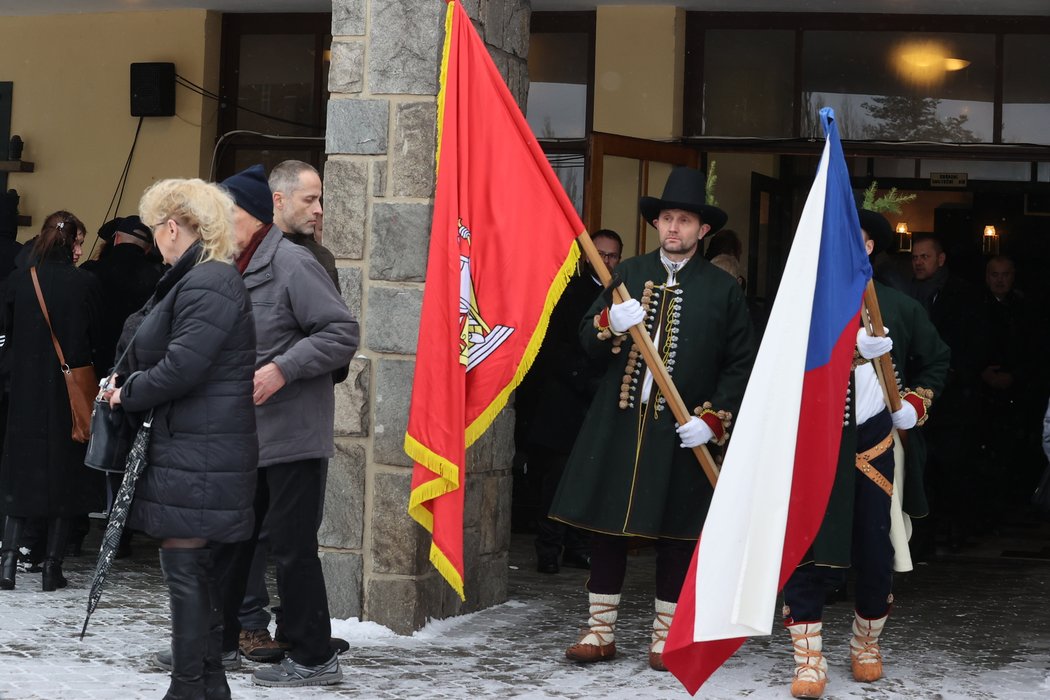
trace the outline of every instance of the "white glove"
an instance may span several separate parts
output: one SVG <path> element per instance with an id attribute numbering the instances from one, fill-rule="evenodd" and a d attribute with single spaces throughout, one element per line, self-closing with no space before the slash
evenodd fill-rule
<path id="1" fill-rule="evenodd" d="M 681 447 L 686 448 L 692 448 L 709 442 L 714 436 L 713 432 L 706 422 L 695 416 L 686 423 L 678 426 L 676 430 L 681 439 Z"/>
<path id="2" fill-rule="evenodd" d="M 627 301 L 611 305 L 609 312 L 609 321 L 611 329 L 615 332 L 619 334 L 625 333 L 629 328 L 643 321 L 645 317 L 645 312 L 640 303 L 635 299 L 630 299 Z"/>
<path id="3" fill-rule="evenodd" d="M 889 352 L 892 348 L 893 344 L 892 340 L 888 335 L 880 337 L 869 335 L 866 329 L 862 327 L 857 331 L 857 347 L 862 357 L 869 360 L 879 357 Z M 888 330 L 884 326 L 883 331 L 888 334 Z"/>
<path id="4" fill-rule="evenodd" d="M 917 414 L 915 409 L 908 401 L 902 401 L 901 408 L 891 414 L 892 422 L 895 428 L 899 430 L 907 430 L 913 428 L 917 422 Z"/>

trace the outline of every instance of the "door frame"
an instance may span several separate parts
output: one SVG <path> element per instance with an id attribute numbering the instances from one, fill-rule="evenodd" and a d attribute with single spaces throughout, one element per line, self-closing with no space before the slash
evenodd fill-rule
<path id="1" fill-rule="evenodd" d="M 601 229 L 602 196 L 605 156 L 622 157 L 639 161 L 639 198 L 648 192 L 649 176 L 649 163 L 656 162 L 698 168 L 700 161 L 700 151 L 693 146 L 655 141 L 593 131 L 587 140 L 584 192 L 584 205 L 583 218 L 587 230 L 592 232 Z M 639 216 L 637 223 L 637 249 L 634 254 L 644 253 L 646 226 Z"/>

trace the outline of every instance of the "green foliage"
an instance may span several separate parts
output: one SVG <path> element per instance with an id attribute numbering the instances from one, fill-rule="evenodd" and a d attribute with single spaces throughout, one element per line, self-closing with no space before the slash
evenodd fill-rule
<path id="1" fill-rule="evenodd" d="M 861 208 L 876 212 L 890 212 L 898 214 L 901 213 L 901 204 L 907 203 L 916 199 L 917 194 L 900 195 L 895 187 L 891 188 L 886 194 L 876 200 L 875 195 L 877 188 L 877 181 L 873 180 L 870 186 L 865 190 Z"/>
<path id="2" fill-rule="evenodd" d="M 717 176 L 715 171 L 716 165 L 716 161 L 712 160 L 709 165 L 706 177 L 705 192 L 706 190 L 706 204 L 710 206 L 719 206 L 716 197 L 715 199 L 714 191 L 717 180 Z"/>

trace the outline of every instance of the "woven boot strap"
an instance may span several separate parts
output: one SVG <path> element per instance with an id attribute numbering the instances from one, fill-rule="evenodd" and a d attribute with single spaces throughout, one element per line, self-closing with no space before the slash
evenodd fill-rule
<path id="1" fill-rule="evenodd" d="M 652 636 L 651 650 L 659 644 L 665 643 L 674 617 L 674 613 L 667 613 L 657 612 L 654 621 Z"/>
<path id="2" fill-rule="evenodd" d="M 791 632 L 791 637 L 793 645 L 793 652 L 797 656 L 806 658 L 803 664 L 796 663 L 795 675 L 797 678 L 800 673 L 809 670 L 817 671 L 818 676 L 824 677 L 826 673 L 821 666 L 821 661 L 823 657 L 822 651 L 810 649 L 808 645 L 808 640 L 812 638 L 822 636 L 822 630 L 808 633 L 799 633 Z M 800 643 L 806 642 L 805 646 Z"/>
<path id="3" fill-rule="evenodd" d="M 893 438 L 891 433 L 878 444 L 863 452 L 856 455 L 856 468 L 873 482 L 877 486 L 889 496 L 893 495 L 893 484 L 877 470 L 870 462 L 891 448 L 893 444 Z"/>
<path id="4" fill-rule="evenodd" d="M 599 641 L 599 645 L 602 646 L 612 643 L 609 637 L 614 637 L 614 626 L 615 622 L 605 622 L 599 616 L 605 615 L 609 613 L 618 613 L 619 605 L 599 602 L 590 603 L 590 613 L 589 628 L 582 630 L 579 640 L 580 642 L 590 634 L 595 635 Z"/>
<path id="5" fill-rule="evenodd" d="M 878 641 L 878 634 L 872 635 L 867 635 L 859 632 L 856 623 L 854 623 L 853 632 L 853 638 L 851 642 L 851 654 L 861 662 L 872 662 L 876 660 L 881 660 L 881 653 Z M 881 635 L 881 628 L 879 632 Z"/>
<path id="6" fill-rule="evenodd" d="M 861 663 L 870 663 L 881 659 L 881 651 L 876 638 L 854 636 L 855 642 L 859 642 L 859 647 L 851 645 L 851 653 Z"/>

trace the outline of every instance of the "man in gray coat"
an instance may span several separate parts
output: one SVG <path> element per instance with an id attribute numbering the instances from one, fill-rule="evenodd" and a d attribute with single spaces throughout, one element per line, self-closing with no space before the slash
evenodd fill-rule
<path id="1" fill-rule="evenodd" d="M 337 655 L 330 647 L 330 623 L 325 584 L 316 549 L 325 461 L 333 455 L 334 391 L 331 372 L 349 363 L 358 348 L 358 325 L 322 267 L 308 250 L 285 239 L 281 230 L 272 224 L 273 202 L 263 167 L 256 165 L 221 182 L 236 202 L 235 231 L 241 252 L 236 261 L 252 301 L 258 343 L 254 393 L 259 443 L 259 471 L 254 538 L 217 555 L 217 561 L 228 559 L 229 572 L 224 578 L 224 653 L 237 650 L 239 629 L 237 612 L 243 596 L 260 523 L 266 518 L 283 614 L 282 630 L 291 646 L 287 657 L 279 664 L 256 670 L 253 679 L 257 684 L 280 687 L 334 684 L 342 678 Z"/>

